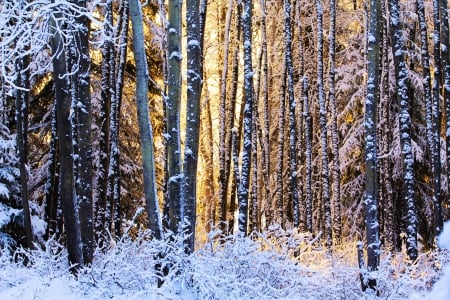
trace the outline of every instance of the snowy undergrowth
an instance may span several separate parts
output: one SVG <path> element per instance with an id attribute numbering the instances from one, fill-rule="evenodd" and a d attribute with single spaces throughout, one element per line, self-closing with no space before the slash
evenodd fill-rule
<path id="1" fill-rule="evenodd" d="M 355 244 L 348 244 L 331 255 L 313 238 L 301 233 L 273 228 L 270 232 L 249 238 L 223 237 L 213 232 L 205 245 L 190 256 L 185 255 L 177 239 L 162 241 L 149 240 L 145 233 L 135 240 L 124 239 L 105 249 L 97 249 L 93 268 L 82 270 L 77 280 L 68 274 L 67 253 L 54 241 L 47 243 L 46 249 L 31 252 L 19 251 L 15 257 L 30 261 L 29 267 L 24 267 L 22 263 L 12 262 L 5 250 L 0 256 L 0 299 L 206 299 L 406 299 L 414 293 L 426 294 L 442 274 L 443 268 L 450 260 L 448 252 L 431 252 L 422 254 L 415 264 L 409 264 L 402 253 L 391 256 L 383 255 L 380 269 L 376 275 L 378 279 L 379 297 L 363 293 L 360 288 L 359 274 Z M 167 267 L 167 275 L 163 278 L 155 266 Z M 162 280 L 162 286 L 157 288 L 158 278 Z"/>

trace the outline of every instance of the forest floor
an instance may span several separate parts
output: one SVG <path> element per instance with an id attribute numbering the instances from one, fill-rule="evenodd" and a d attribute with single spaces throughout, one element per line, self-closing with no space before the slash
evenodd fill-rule
<path id="1" fill-rule="evenodd" d="M 5 253 L 0 253 L 0 300 L 19 299 L 70 299 L 220 299 L 383 299 L 446 300 L 450 299 L 450 225 L 448 222 L 440 243 L 445 250 L 430 252 L 422 252 L 414 265 L 408 262 L 405 255 L 401 253 L 389 255 L 383 253 L 379 271 L 374 274 L 377 279 L 378 293 L 362 292 L 357 264 L 356 243 L 348 244 L 331 254 L 317 246 L 300 233 L 279 230 L 251 239 L 229 237 L 219 242 L 213 232 L 209 237 L 210 242 L 189 256 L 184 255 L 177 242 L 148 241 L 144 235 L 133 240 L 125 239 L 112 245 L 107 249 L 97 250 L 92 268 L 82 270 L 76 280 L 68 271 L 67 252 L 55 242 L 48 242 L 46 249 L 31 252 L 19 251 L 16 256 L 25 258 L 31 262 L 27 268 L 22 263 L 12 262 Z M 169 271 L 161 287 L 157 288 L 157 273 L 154 268 L 157 264 L 168 267 Z"/>

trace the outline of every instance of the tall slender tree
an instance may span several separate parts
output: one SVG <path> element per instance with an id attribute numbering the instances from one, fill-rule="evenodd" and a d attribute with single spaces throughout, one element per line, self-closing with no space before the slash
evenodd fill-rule
<path id="1" fill-rule="evenodd" d="M 181 169 L 181 160 L 180 156 L 181 152 L 180 135 L 180 110 L 182 86 L 181 79 L 181 62 L 182 58 L 181 45 L 181 37 L 182 33 L 181 22 L 181 9 L 182 3 L 177 0 L 169 0 L 168 5 L 167 45 L 168 53 L 168 63 L 167 88 L 168 88 L 166 125 L 167 159 L 168 178 L 167 187 L 167 201 L 169 208 L 169 229 L 176 234 L 180 229 L 182 215 L 183 201 L 181 193 L 182 176 Z"/>
<path id="2" fill-rule="evenodd" d="M 411 135 L 411 127 L 410 104 L 408 97 L 408 85 L 407 80 L 408 72 L 405 60 L 405 47 L 403 42 L 400 13 L 397 0 L 389 0 L 390 23 L 392 40 L 392 51 L 394 54 L 394 62 L 396 77 L 396 84 L 397 96 L 400 103 L 399 123 L 400 129 L 400 141 L 402 149 L 403 161 L 403 183 L 405 192 L 404 199 L 407 209 L 407 225 L 406 232 L 407 236 L 406 240 L 407 254 L 411 260 L 415 260 L 418 254 L 417 245 L 417 217 L 415 199 L 414 168 L 413 170 L 414 160 L 412 152 Z"/>
<path id="3" fill-rule="evenodd" d="M 120 145 L 119 141 L 120 119 L 120 113 L 122 102 L 122 97 L 124 85 L 125 69 L 127 54 L 129 19 L 129 7 L 128 0 L 122 0 L 119 12 L 120 16 L 117 24 L 119 41 L 118 51 L 116 51 L 115 64 L 116 73 L 114 81 L 116 85 L 112 87 L 115 89 L 114 96 L 111 102 L 110 123 L 110 163 L 108 173 L 108 199 L 107 203 L 111 208 L 107 211 L 111 212 L 109 218 L 113 217 L 116 224 L 114 225 L 116 236 L 120 236 L 121 222 L 120 216 L 121 200 L 120 189 L 121 191 L 120 168 Z"/>
<path id="4" fill-rule="evenodd" d="M 115 61 L 113 38 L 113 12 L 112 1 L 108 0 L 105 5 L 104 9 L 105 19 L 104 39 L 102 51 L 102 65 L 101 88 L 101 108 L 99 112 L 99 124 L 100 128 L 99 145 L 99 161 L 96 174 L 97 187 L 94 192 L 94 202 L 96 210 L 96 217 L 95 230 L 96 238 L 100 240 L 102 233 L 102 228 L 106 220 L 106 208 L 108 197 L 108 177 L 110 161 L 110 142 L 111 104 L 114 100 L 114 85 L 112 81 L 115 76 L 115 72 L 113 64 Z"/>
<path id="5" fill-rule="evenodd" d="M 238 196 L 239 212 L 238 227 L 240 234 L 247 235 L 248 215 L 248 206 L 249 188 L 250 174 L 251 158 L 252 144 L 251 140 L 252 130 L 253 101 L 253 79 L 252 56 L 252 0 L 244 0 L 243 3 L 242 25 L 243 31 L 244 68 L 244 97 L 243 140 L 243 149 L 241 173 L 241 178 L 238 190 Z"/>
<path id="6" fill-rule="evenodd" d="M 433 0 L 433 21 L 434 25 L 433 36 L 434 71 L 433 82 L 433 100 L 432 109 L 433 123 L 434 153 L 440 153 L 441 145 L 441 138 L 440 136 L 441 126 L 440 91 L 441 87 L 441 77 L 442 73 L 441 66 L 442 59 L 440 50 L 441 46 L 441 34 L 440 30 L 441 26 L 441 22 L 439 4 L 439 0 Z M 441 201 L 440 197 L 433 197 L 434 202 L 433 204 L 434 212 L 434 235 L 437 236 L 442 229 L 443 225 Z M 434 161 L 434 173 L 440 176 L 441 172 L 440 158 Z"/>
<path id="7" fill-rule="evenodd" d="M 296 102 L 294 92 L 294 79 L 292 51 L 292 37 L 291 18 L 292 10 L 290 0 L 284 0 L 284 7 L 285 47 L 287 82 L 287 86 L 289 106 L 289 153 L 290 183 L 291 203 L 293 211 L 293 221 L 294 227 L 298 227 L 300 222 L 299 217 L 299 198 L 297 172 L 297 136 L 296 113 Z"/>
<path id="8" fill-rule="evenodd" d="M 69 87 L 67 74 L 66 58 L 64 50 L 64 43 L 62 33 L 57 30 L 53 33 L 51 44 L 53 57 L 52 56 L 53 77 L 55 88 L 55 98 L 57 126 L 58 146 L 58 155 L 60 159 L 60 180 L 59 184 L 65 228 L 68 259 L 71 266 L 71 271 L 76 273 L 79 266 L 82 264 L 81 239 L 78 215 L 76 208 L 74 184 L 73 144 L 70 116 L 71 99 L 69 93 Z"/>
<path id="9" fill-rule="evenodd" d="M 368 23 L 367 46 L 367 95 L 365 101 L 364 126 L 365 134 L 365 178 L 366 182 L 365 193 L 365 220 L 367 247 L 367 266 L 369 272 L 376 271 L 379 265 L 380 255 L 379 225 L 378 220 L 378 206 L 377 151 L 377 144 L 376 127 L 377 121 L 376 117 L 378 100 L 379 80 L 379 52 L 380 38 L 381 4 L 379 0 L 371 0 Z M 369 277 L 367 285 L 372 289 L 376 289 L 376 279 Z"/>
<path id="10" fill-rule="evenodd" d="M 303 77 L 302 84 L 302 93 L 304 109 L 303 108 L 303 113 L 305 128 L 306 161 L 305 192 L 305 204 L 306 224 L 306 228 L 311 234 L 313 230 L 312 205 L 312 143 L 312 122 L 309 104 L 308 90 L 308 82 L 307 77 Z"/>
<path id="11" fill-rule="evenodd" d="M 333 233 L 334 241 L 337 245 L 341 244 L 342 234 L 341 205 L 340 176 L 339 139 L 337 119 L 337 109 L 335 85 L 335 75 L 336 69 L 335 65 L 336 55 L 336 4 L 335 0 L 329 0 L 330 10 L 329 46 L 329 90 L 328 95 L 331 112 L 331 122 L 330 126 L 331 136 L 331 146 L 333 161 L 331 170 L 332 176 L 332 191 L 333 221 Z"/>
<path id="12" fill-rule="evenodd" d="M 17 59 L 15 67 L 17 75 L 16 81 L 15 83 L 17 87 L 15 98 L 16 115 L 16 147 L 19 158 L 20 182 L 20 191 L 23 210 L 24 225 L 26 241 L 25 242 L 26 247 L 33 249 L 33 235 L 31 221 L 30 209 L 28 195 L 27 153 L 28 151 L 28 110 L 30 93 L 29 92 L 30 86 L 29 75 L 29 65 L 30 59 L 28 55 L 26 55 Z M 26 52 L 26 48 L 21 50 Z"/>
<path id="13" fill-rule="evenodd" d="M 324 211 L 325 236 L 327 248 L 330 249 L 332 245 L 332 231 L 331 208 L 330 196 L 329 175 L 328 149 L 327 130 L 327 112 L 324 93 L 323 60 L 323 10 L 321 0 L 316 0 L 316 5 L 318 24 L 317 35 L 318 33 L 317 52 L 317 79 L 318 89 L 319 111 L 319 118 L 321 138 L 322 179 L 322 199 Z"/>
<path id="14" fill-rule="evenodd" d="M 186 251 L 191 254 L 194 250 L 196 217 L 196 186 L 200 121 L 200 114 L 202 87 L 203 69 L 203 51 L 202 47 L 203 43 L 203 32 L 201 19 L 203 10 L 200 6 L 206 3 L 199 0 L 188 0 L 186 5 L 187 43 L 187 101 L 186 124 L 186 136 L 184 158 L 184 165 L 183 169 L 184 177 L 183 197 L 185 201 L 184 220 L 186 223 L 186 233 L 188 236 L 186 243 Z"/>
<path id="15" fill-rule="evenodd" d="M 144 44 L 144 36 L 142 16 L 142 10 L 138 0 L 129 0 L 129 9 L 133 32 L 133 47 L 136 66 L 136 101 L 138 117 L 139 133 L 140 138 L 144 178 L 144 191 L 149 222 L 149 226 L 156 239 L 162 239 L 162 223 L 159 208 L 159 203 L 156 189 L 155 166 L 153 148 L 153 136 L 152 127 L 149 119 L 148 100 L 148 72 Z"/>
<path id="16" fill-rule="evenodd" d="M 220 87 L 219 130 L 219 135 L 222 137 L 219 142 L 219 212 L 219 225 L 224 231 L 227 217 L 227 208 L 228 188 L 230 175 L 231 155 L 231 128 L 226 126 L 231 123 L 232 128 L 234 121 L 234 115 L 227 114 L 227 90 L 229 58 L 230 39 L 231 31 L 232 14 L 234 9 L 234 0 L 229 0 L 225 23 L 223 61 L 223 67 L 221 77 Z M 230 107 L 233 104 L 229 103 Z"/>

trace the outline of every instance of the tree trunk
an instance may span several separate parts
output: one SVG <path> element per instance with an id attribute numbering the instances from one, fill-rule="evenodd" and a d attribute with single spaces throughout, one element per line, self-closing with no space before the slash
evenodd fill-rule
<path id="1" fill-rule="evenodd" d="M 378 100 L 379 84 L 379 59 L 380 29 L 379 25 L 381 21 L 380 10 L 380 0 L 371 0 L 370 4 L 368 33 L 367 40 L 367 95 L 365 101 L 364 130 L 365 130 L 365 177 L 366 182 L 365 195 L 365 220 L 367 247 L 367 266 L 369 273 L 377 270 L 379 265 L 380 258 L 380 246 L 378 217 L 377 154 L 376 117 Z M 368 285 L 371 289 L 376 290 L 376 279 L 369 278 Z"/>
<path id="2" fill-rule="evenodd" d="M 389 5 L 390 21 L 394 62 L 397 86 L 397 96 L 400 103 L 399 123 L 400 129 L 400 141 L 402 149 L 402 153 L 404 162 L 403 167 L 403 186 L 405 193 L 404 200 L 408 211 L 406 216 L 407 222 L 406 235 L 407 233 L 406 244 L 408 257 L 413 261 L 417 258 L 418 254 L 417 245 L 417 218 L 415 200 L 414 170 L 413 168 L 414 160 L 412 151 L 411 136 L 411 124 L 410 107 L 407 88 L 407 80 L 408 72 L 404 58 L 405 48 L 402 39 L 400 14 L 397 0 L 390 0 Z"/>
<path id="3" fill-rule="evenodd" d="M 304 109 L 303 108 L 304 116 L 305 132 L 306 158 L 305 195 L 306 196 L 305 203 L 306 225 L 306 229 L 311 233 L 313 232 L 312 211 L 312 127 L 312 123 L 310 110 L 309 106 L 308 87 L 308 82 L 307 77 L 303 77 L 302 88 L 302 93 Z"/>
<path id="4" fill-rule="evenodd" d="M 115 222 L 114 228 L 116 237 L 120 237 L 121 221 L 120 215 L 121 213 L 121 199 L 120 192 L 121 188 L 120 173 L 120 144 L 119 139 L 120 119 L 120 115 L 122 99 L 122 94 L 124 83 L 124 77 L 127 54 L 128 33 L 129 21 L 128 13 L 129 9 L 128 0 L 121 1 L 120 16 L 117 26 L 120 30 L 120 43 L 119 50 L 115 59 L 117 61 L 114 97 L 111 103 L 110 140 L 110 170 L 108 173 L 108 192 L 109 198 L 107 202 L 113 207 L 113 212 L 110 217 L 112 217 Z"/>
<path id="5" fill-rule="evenodd" d="M 200 121 L 200 104 L 202 91 L 203 65 L 203 50 L 201 46 L 203 43 L 203 31 L 201 27 L 200 16 L 200 0 L 188 0 L 186 5 L 187 43 L 187 101 L 186 124 L 186 135 L 184 159 L 184 182 L 183 197 L 185 202 L 184 217 L 186 224 L 185 232 L 188 237 L 185 243 L 187 253 L 192 253 L 194 250 L 196 218 L 196 186 Z"/>
<path id="6" fill-rule="evenodd" d="M 47 224 L 46 232 L 44 238 L 47 241 L 51 236 L 57 232 L 57 213 L 59 192 L 58 183 L 59 175 L 58 168 L 59 162 L 57 152 L 58 148 L 57 127 L 57 114 L 56 103 L 52 106 L 51 129 L 51 137 L 49 149 L 49 159 L 46 183 L 45 186 L 44 196 L 45 208 L 45 220 Z"/>
<path id="7" fill-rule="evenodd" d="M 433 11 L 434 29 L 433 34 L 434 46 L 434 68 L 433 91 L 433 102 L 432 106 L 433 122 L 434 152 L 433 152 L 436 156 L 434 161 L 434 172 L 437 176 L 441 174 L 440 152 L 441 146 L 440 138 L 441 124 L 440 99 L 441 77 L 442 72 L 441 69 L 441 56 L 440 49 L 441 45 L 440 43 L 441 39 L 440 32 L 441 22 L 439 14 L 439 0 L 433 0 Z M 441 202 L 440 197 L 435 197 L 432 199 L 436 202 L 433 203 L 434 209 L 434 234 L 436 238 L 442 229 L 443 225 Z M 433 185 L 437 185 L 437 178 Z M 439 153 L 439 157 L 438 159 L 437 153 Z"/>
<path id="8" fill-rule="evenodd" d="M 243 3 L 242 25 L 243 31 L 244 67 L 244 102 L 243 135 L 243 152 L 242 159 L 241 178 L 239 186 L 238 195 L 239 212 L 238 225 L 239 232 L 244 235 L 247 235 L 248 213 L 248 203 L 249 189 L 251 158 L 252 144 L 251 140 L 252 130 L 253 101 L 253 81 L 252 58 L 252 0 L 244 0 Z"/>
<path id="9" fill-rule="evenodd" d="M 181 191 L 182 180 L 180 155 L 181 151 L 180 138 L 180 122 L 181 84 L 181 62 L 182 58 L 181 47 L 181 2 L 177 0 L 168 0 L 168 31 L 167 35 L 168 59 L 168 88 L 166 126 L 168 176 L 167 188 L 168 190 L 169 222 L 169 229 L 175 234 L 179 232 L 182 219 L 181 212 L 182 214 L 183 201 Z"/>
<path id="10" fill-rule="evenodd" d="M 154 159 L 153 146 L 153 136 L 151 124 L 149 119 L 148 100 L 148 73 L 144 42 L 144 37 L 141 6 L 138 0 L 129 0 L 129 7 L 133 33 L 133 46 L 136 65 L 136 101 L 138 117 L 139 133 L 141 148 L 144 178 L 144 192 L 146 203 L 146 207 L 149 220 L 149 227 L 156 239 L 162 239 L 162 224 L 159 209 L 159 204 L 157 196 Z"/>
<path id="11" fill-rule="evenodd" d="M 284 12 L 285 20 L 284 18 L 285 44 L 286 67 L 287 77 L 287 85 L 289 104 L 289 161 L 290 175 L 289 177 L 290 181 L 291 203 L 293 211 L 293 224 L 295 228 L 298 228 L 300 222 L 299 219 L 299 200 L 297 172 L 297 136 L 296 113 L 295 114 L 296 106 L 296 102 L 294 94 L 294 80 L 292 54 L 292 40 L 291 17 L 291 5 L 290 0 L 284 0 Z"/>
<path id="12" fill-rule="evenodd" d="M 317 76 L 319 104 L 319 118 L 321 138 L 322 177 L 322 201 L 324 209 L 325 233 L 326 248 L 331 249 L 332 245 L 332 230 L 331 209 L 330 196 L 328 155 L 327 153 L 328 149 L 327 132 L 327 114 L 324 91 L 323 64 L 323 10 L 321 0 L 316 0 L 316 5 L 318 21 L 318 40 L 317 44 L 318 50 L 317 55 Z"/>
<path id="13" fill-rule="evenodd" d="M 62 50 L 63 44 L 62 37 L 59 32 L 55 32 L 52 38 L 52 51 L 53 79 L 55 83 L 55 93 L 58 143 L 58 156 L 60 159 L 60 192 L 64 219 L 68 257 L 72 272 L 76 273 L 83 261 L 81 249 L 81 242 L 80 225 L 76 208 L 76 201 L 74 185 L 73 143 L 70 117 L 71 99 L 68 93 L 69 89 L 68 79 L 63 75 L 67 74 L 65 53 Z"/>
<path id="14" fill-rule="evenodd" d="M 106 205 L 108 198 L 108 177 L 111 154 L 110 148 L 111 110 L 111 104 L 114 100 L 115 85 L 111 82 L 115 75 L 114 64 L 115 58 L 113 44 L 113 32 L 112 0 L 108 0 L 104 7 L 105 23 L 103 48 L 102 49 L 102 67 L 101 84 L 101 108 L 99 114 L 99 125 L 100 129 L 99 144 L 99 161 L 96 174 L 97 178 L 97 186 L 94 192 L 94 202 L 96 215 L 95 228 L 96 239 L 102 244 L 104 226 L 106 217 Z"/>
<path id="15" fill-rule="evenodd" d="M 339 144 L 338 122 L 337 117 L 337 107 L 335 91 L 335 56 L 336 40 L 335 42 L 336 35 L 335 31 L 336 27 L 336 5 L 335 0 L 329 0 L 330 7 L 329 52 L 329 101 L 331 112 L 331 128 L 330 126 L 332 146 L 331 148 L 333 160 L 331 174 L 332 172 L 332 191 L 333 221 L 333 229 L 334 243 L 339 246 L 342 242 L 342 231 L 341 208 L 340 173 Z"/>
<path id="16" fill-rule="evenodd" d="M 266 15 L 266 0 L 260 0 L 261 10 L 261 47 L 263 63 L 262 64 L 262 77 L 263 109 L 264 122 L 263 139 L 263 155 L 264 161 L 263 165 L 264 189 L 264 211 L 266 228 L 273 222 L 273 211 L 271 203 L 270 178 L 270 114 L 269 109 L 268 68 L 267 40 Z"/>
<path id="17" fill-rule="evenodd" d="M 84 265 L 92 265 L 94 246 L 93 215 L 92 182 L 92 170 L 93 166 L 91 129 L 91 106 L 90 83 L 89 27 L 89 19 L 85 14 L 68 18 L 71 23 L 69 39 L 67 44 L 68 48 L 68 68 L 70 71 L 70 87 L 72 100 L 71 107 L 73 114 L 71 117 L 72 123 L 72 132 L 74 160 L 74 179 L 76 199 L 80 224 L 81 240 Z M 72 3 L 82 8 L 86 8 L 86 1 L 82 0 L 73 0 Z"/>
<path id="18" fill-rule="evenodd" d="M 31 223 L 31 218 L 28 194 L 28 179 L 26 166 L 28 161 L 27 157 L 28 145 L 28 110 L 30 93 L 29 92 L 30 84 L 29 75 L 29 55 L 18 58 L 15 65 L 17 76 L 15 85 L 21 89 L 16 89 L 16 114 L 16 148 L 19 159 L 20 181 L 20 191 L 23 210 L 25 237 L 26 237 L 25 244 L 28 249 L 33 249 L 33 235 Z M 25 48 L 20 50 L 25 51 Z"/>
<path id="19" fill-rule="evenodd" d="M 229 43 L 231 31 L 230 28 L 232 18 L 232 14 L 234 6 L 234 1 L 230 0 L 228 4 L 228 8 L 226 16 L 224 38 L 224 45 L 223 66 L 221 78 L 220 93 L 220 109 L 219 120 L 220 124 L 219 131 L 220 138 L 219 145 L 219 163 L 220 167 L 219 174 L 219 225 L 223 232 L 225 231 L 227 218 L 227 209 L 228 187 L 230 175 L 231 137 L 231 131 L 234 121 L 234 115 L 227 114 L 227 82 L 228 66 Z M 231 127 L 226 126 L 231 123 Z M 235 102 L 233 98 L 231 102 Z M 229 103 L 230 107 L 233 104 Z M 231 122 L 226 121 L 231 120 Z"/>

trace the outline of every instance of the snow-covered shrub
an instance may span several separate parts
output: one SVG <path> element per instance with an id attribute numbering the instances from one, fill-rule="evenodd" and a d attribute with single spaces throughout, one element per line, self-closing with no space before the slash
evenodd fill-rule
<path id="1" fill-rule="evenodd" d="M 450 299 L 450 265 L 447 263 L 443 269 L 441 278 L 433 285 L 431 292 L 424 297 L 421 295 L 414 295 L 411 300 L 446 300 Z M 438 244 L 441 249 L 443 249 L 440 255 L 447 257 L 447 262 L 450 261 L 450 221 L 444 224 L 444 229 L 438 239 Z M 442 270 L 442 266 L 437 266 L 441 267 Z"/>
<path id="2" fill-rule="evenodd" d="M 17 196 L 19 189 L 19 179 L 20 173 L 18 167 L 18 159 L 15 150 L 15 140 L 13 135 L 11 135 L 8 128 L 2 124 L 0 124 L 0 247 L 8 247 L 14 245 L 17 237 L 15 234 L 16 229 L 21 227 L 22 217 L 22 211 L 19 209 Z"/>

